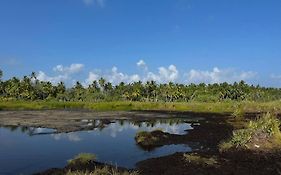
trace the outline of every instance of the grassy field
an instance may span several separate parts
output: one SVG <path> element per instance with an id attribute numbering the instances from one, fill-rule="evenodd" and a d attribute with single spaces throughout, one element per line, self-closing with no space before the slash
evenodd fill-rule
<path id="1" fill-rule="evenodd" d="M 237 102 L 229 101 L 231 102 L 203 103 L 198 102 L 176 103 L 147 102 L 127 102 L 123 101 L 109 102 L 99 102 L 95 103 L 83 102 L 69 102 L 47 101 L 0 101 L 0 110 L 33 110 L 56 109 L 82 109 L 98 111 L 119 111 L 142 110 L 157 110 L 180 111 L 205 112 L 216 113 L 234 113 L 239 109 L 239 113 L 250 112 L 281 112 L 281 101 L 263 102 L 265 103 L 257 102 L 250 102 L 246 101 L 242 102 Z"/>

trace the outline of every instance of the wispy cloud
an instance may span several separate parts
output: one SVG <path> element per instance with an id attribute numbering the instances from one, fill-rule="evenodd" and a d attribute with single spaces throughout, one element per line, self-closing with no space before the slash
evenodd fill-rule
<path id="1" fill-rule="evenodd" d="M 105 5 L 106 0 L 96 0 L 96 2 L 95 0 L 96 4 L 100 6 L 100 7 L 104 7 Z"/>
<path id="2" fill-rule="evenodd" d="M 277 80 L 281 80 L 281 75 L 271 74 L 270 78 L 273 79 Z"/>
<path id="3" fill-rule="evenodd" d="M 88 6 L 92 5 L 96 5 L 95 4 L 100 7 L 104 7 L 105 5 L 105 1 L 107 0 L 83 0 L 83 3 Z"/>
<path id="4" fill-rule="evenodd" d="M 94 0 L 83 0 L 84 4 L 87 5 L 92 5 L 94 2 Z"/>
<path id="5" fill-rule="evenodd" d="M 53 71 L 58 72 L 65 74 L 74 74 L 79 72 L 82 71 L 83 67 L 84 69 L 84 65 L 83 64 L 79 64 L 75 63 L 76 64 L 71 64 L 71 65 L 67 67 L 68 66 L 58 65 L 53 68 Z"/>
<path id="6" fill-rule="evenodd" d="M 4 57 L 0 56 L 0 66 L 1 66 L 18 67 L 16 68 L 20 67 L 23 67 L 23 64 L 18 58 L 14 57 Z"/>

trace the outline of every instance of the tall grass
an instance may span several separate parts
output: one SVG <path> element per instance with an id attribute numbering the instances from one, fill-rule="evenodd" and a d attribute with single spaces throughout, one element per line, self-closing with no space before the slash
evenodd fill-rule
<path id="1" fill-rule="evenodd" d="M 221 143 L 219 146 L 221 151 L 225 151 L 232 148 L 239 148 L 244 149 L 259 148 L 260 146 L 267 147 L 271 147 L 281 146 L 281 133 L 279 128 L 280 126 L 280 121 L 273 114 L 269 113 L 265 114 L 261 117 L 255 120 L 251 121 L 250 121 L 245 129 L 235 130 L 230 140 L 226 142 Z"/>

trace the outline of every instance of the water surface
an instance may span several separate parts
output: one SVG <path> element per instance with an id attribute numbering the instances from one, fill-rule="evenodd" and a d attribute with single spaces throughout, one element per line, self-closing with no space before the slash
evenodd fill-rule
<path id="1" fill-rule="evenodd" d="M 188 130 L 192 129 L 191 125 L 185 121 L 180 119 L 162 120 L 145 122 L 141 122 L 118 120 L 112 121 L 112 123 L 104 124 L 99 120 L 91 121 L 82 119 L 81 124 L 99 126 L 95 129 L 90 131 L 83 131 L 68 133 L 55 133 L 56 131 L 52 129 L 42 128 L 12 127 L 0 127 L 0 174 L 29 174 L 56 167 L 61 168 L 65 166 L 68 160 L 80 153 L 93 153 L 98 156 L 98 161 L 112 164 L 128 168 L 134 168 L 136 163 L 149 158 L 158 157 L 175 153 L 176 152 L 191 152 L 194 145 L 168 145 L 149 151 L 144 150 L 135 144 L 134 136 L 139 131 L 150 131 L 158 129 L 174 134 L 188 134 Z"/>

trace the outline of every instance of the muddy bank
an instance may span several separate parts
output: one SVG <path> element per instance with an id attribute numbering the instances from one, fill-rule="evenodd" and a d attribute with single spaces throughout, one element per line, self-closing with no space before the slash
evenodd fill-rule
<path id="1" fill-rule="evenodd" d="M 195 174 L 198 175 L 215 175 L 219 174 L 224 175 L 275 175 L 281 174 L 281 161 L 280 159 L 281 155 L 281 151 L 268 153 L 255 152 L 239 151 L 229 153 L 225 154 L 209 154 L 205 152 L 198 152 L 197 154 L 203 158 L 212 158 L 216 160 L 216 164 L 210 165 L 207 163 L 199 163 L 195 161 L 185 161 L 183 153 L 177 153 L 169 156 L 158 158 L 151 159 L 143 161 L 138 163 L 137 167 L 141 174 L 148 175 L 172 175 L 176 174 L 191 175 Z"/>
<path id="2" fill-rule="evenodd" d="M 141 174 L 148 175 L 165 175 L 184 174 L 189 175 L 193 174 L 202 175 L 215 175 L 219 174 L 228 175 L 258 175 L 281 174 L 281 150 L 271 150 L 267 151 L 259 150 L 252 151 L 246 150 L 233 150 L 221 153 L 218 147 L 219 143 L 224 140 L 229 138 L 231 135 L 233 130 L 243 127 L 243 126 L 249 118 L 255 118 L 252 114 L 241 120 L 237 120 L 232 117 L 222 117 L 220 118 L 212 117 L 200 122 L 200 126 L 195 126 L 193 130 L 190 130 L 186 138 L 189 141 L 198 142 L 205 148 L 198 150 L 196 150 L 191 153 L 176 153 L 172 155 L 156 158 L 145 160 L 137 163 L 137 168 Z M 184 155 L 191 156 L 191 160 L 187 161 Z M 209 165 L 208 160 L 212 160 L 213 164 Z M 192 159 L 192 158 L 195 153 L 196 157 Z"/>
<path id="3" fill-rule="evenodd" d="M 80 110 L 43 110 L 39 111 L 0 111 L 0 125 L 5 126 L 16 126 L 37 127 L 50 128 L 55 129 L 59 132 L 69 132 L 85 130 L 91 130 L 97 126 L 89 125 L 90 121 L 99 119 L 105 124 L 112 120 L 116 119 L 121 120 L 128 120 L 146 121 L 155 119 L 176 118 L 185 118 L 190 121 L 195 120 L 201 120 L 205 118 L 210 116 L 210 114 L 199 113 L 179 112 L 153 111 L 137 111 L 121 112 L 117 111 L 113 112 L 99 112 Z"/>

